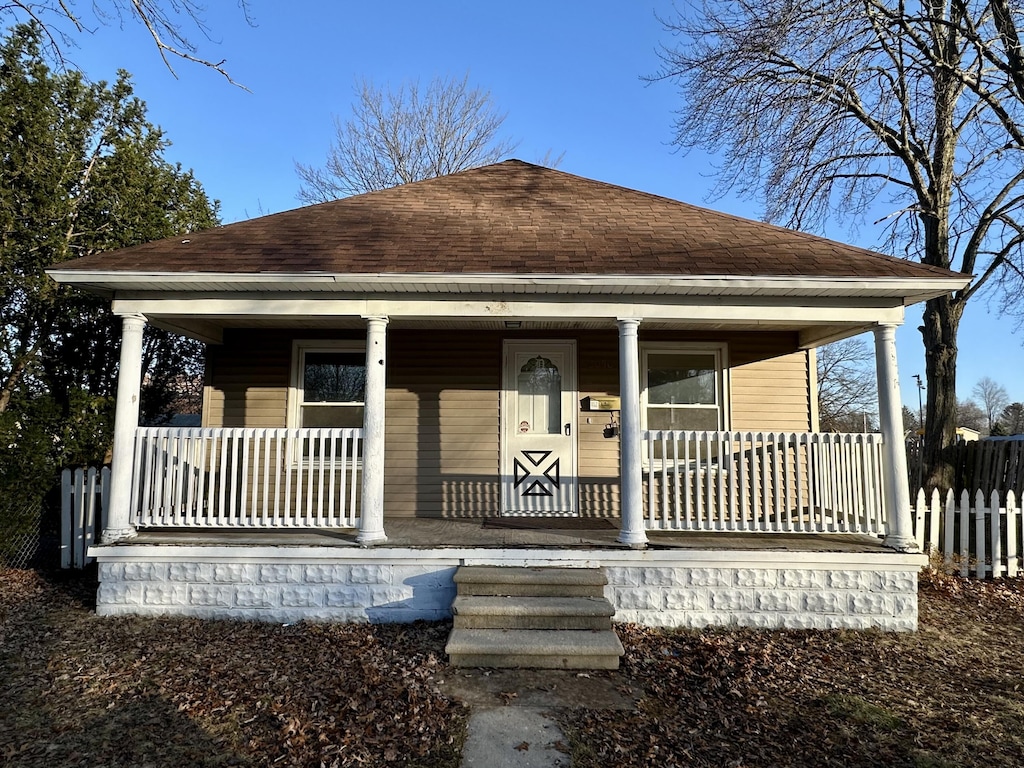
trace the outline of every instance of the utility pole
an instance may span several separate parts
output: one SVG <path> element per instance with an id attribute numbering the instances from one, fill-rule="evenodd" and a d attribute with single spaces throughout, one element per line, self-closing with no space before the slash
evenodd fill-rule
<path id="1" fill-rule="evenodd" d="M 918 393 L 919 405 L 919 423 L 917 440 L 918 446 L 918 454 L 917 458 L 918 470 L 918 480 L 917 485 L 918 489 L 922 489 L 923 477 L 923 458 L 922 454 L 924 429 L 923 410 L 922 392 L 925 386 L 919 373 L 912 376 L 916 381 Z"/>

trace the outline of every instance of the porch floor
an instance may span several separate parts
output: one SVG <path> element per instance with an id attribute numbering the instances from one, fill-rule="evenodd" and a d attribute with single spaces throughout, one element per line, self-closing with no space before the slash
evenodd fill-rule
<path id="1" fill-rule="evenodd" d="M 376 547 L 419 549 L 471 548 L 490 549 L 527 548 L 625 550 L 630 548 L 617 542 L 619 520 L 613 520 L 614 526 L 578 529 L 542 528 L 498 528 L 479 518 L 447 519 L 394 518 L 384 520 L 388 541 Z M 868 553 L 892 553 L 877 537 L 847 533 L 788 534 L 747 532 L 682 532 L 648 531 L 649 550 L 725 550 Z M 291 546 L 358 547 L 355 530 L 301 529 L 251 530 L 147 528 L 123 544 L 133 545 L 250 546 Z"/>

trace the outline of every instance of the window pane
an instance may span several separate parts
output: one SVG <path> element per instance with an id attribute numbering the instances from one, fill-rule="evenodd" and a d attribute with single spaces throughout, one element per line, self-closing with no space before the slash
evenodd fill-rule
<path id="1" fill-rule="evenodd" d="M 557 434 L 561 429 L 561 374 L 556 365 L 549 359 L 539 356 L 529 360 L 522 366 L 517 379 L 518 397 L 518 415 L 521 433 Z"/>
<path id="2" fill-rule="evenodd" d="M 714 431 L 719 429 L 719 413 L 717 408 L 686 408 L 652 407 L 647 409 L 647 416 L 648 430 L 679 430 Z"/>
<path id="3" fill-rule="evenodd" d="M 660 353 L 648 355 L 648 402 L 652 404 L 717 404 L 715 355 L 703 353 Z"/>
<path id="4" fill-rule="evenodd" d="M 304 357 L 305 362 L 303 374 L 303 402 L 363 402 L 365 389 L 365 356 L 361 353 L 315 352 L 307 352 Z"/>
<path id="5" fill-rule="evenodd" d="M 347 428 L 363 428 L 363 406 L 304 405 L 301 409 L 301 427 L 305 428 L 320 427 Z"/>

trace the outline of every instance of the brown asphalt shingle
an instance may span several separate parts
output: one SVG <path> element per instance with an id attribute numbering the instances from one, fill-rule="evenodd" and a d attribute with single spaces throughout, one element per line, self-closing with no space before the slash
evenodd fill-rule
<path id="1" fill-rule="evenodd" d="M 60 264 L 59 269 L 178 273 L 294 273 L 387 274 L 420 273 L 585 275 L 898 277 L 950 277 L 953 273 L 808 235 L 514 160 L 447 176 L 268 216 Z"/>

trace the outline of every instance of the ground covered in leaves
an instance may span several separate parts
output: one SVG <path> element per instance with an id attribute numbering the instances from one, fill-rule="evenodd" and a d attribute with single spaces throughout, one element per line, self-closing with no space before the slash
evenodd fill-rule
<path id="1" fill-rule="evenodd" d="M 919 633 L 712 631 L 662 632 L 634 626 L 618 628 L 627 652 L 621 674 L 645 692 L 635 712 L 569 710 L 560 719 L 575 743 L 574 767 L 672 766 L 795 767 L 841 766 L 939 768 L 1024 766 L 1024 580 L 988 583 L 925 575 L 920 588 L 920 629 Z"/>
<path id="2" fill-rule="evenodd" d="M 0 764 L 19 767 L 84 766 L 457 766 L 468 710 L 436 689 L 435 683 L 447 670 L 443 652 L 448 624 L 393 626 L 302 624 L 292 626 L 171 619 L 95 617 L 91 605 L 95 584 L 87 579 L 0 569 Z M 628 652 L 618 673 L 597 673 L 638 701 L 635 709 L 588 709 L 584 700 L 555 713 L 571 739 L 574 767 L 685 766 L 884 766 L 926 768 L 1024 766 L 1024 580 L 985 584 L 938 576 L 923 579 L 920 595 L 921 632 L 903 635 L 867 632 L 659 631 L 628 625 L 617 627 Z"/>
<path id="3" fill-rule="evenodd" d="M 53 768 L 57 766 L 315 766 L 458 766 L 467 713 L 462 705 L 435 692 L 432 676 L 442 667 L 447 624 L 402 625 L 274 624 L 146 618 L 98 618 L 91 610 L 95 583 L 49 581 L 33 571 L 0 571 L 0 765 Z"/>

